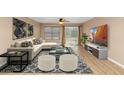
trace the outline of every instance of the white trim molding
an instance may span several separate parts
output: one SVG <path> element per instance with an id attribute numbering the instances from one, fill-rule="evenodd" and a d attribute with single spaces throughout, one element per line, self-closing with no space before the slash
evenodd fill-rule
<path id="1" fill-rule="evenodd" d="M 108 57 L 108 60 L 117 65 L 123 68 L 124 68 L 124 65 L 123 65 L 116 61 L 111 58 Z"/>

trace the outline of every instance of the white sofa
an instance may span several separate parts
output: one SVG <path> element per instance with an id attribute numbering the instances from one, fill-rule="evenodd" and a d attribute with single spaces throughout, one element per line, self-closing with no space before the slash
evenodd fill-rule
<path id="1" fill-rule="evenodd" d="M 37 45 L 33 45 L 33 47 L 12 47 L 8 48 L 8 51 L 28 51 L 29 53 L 29 61 L 31 61 L 35 58 L 33 57 L 36 57 L 39 52 L 43 49 L 46 48 L 50 48 L 58 46 L 59 45 L 55 42 L 45 42 L 45 41 L 42 43 Z M 32 39 L 35 39 L 33 38 L 31 39 L 24 40 L 22 41 L 18 41 L 18 43 L 20 43 L 26 41 L 31 41 L 32 43 Z"/>

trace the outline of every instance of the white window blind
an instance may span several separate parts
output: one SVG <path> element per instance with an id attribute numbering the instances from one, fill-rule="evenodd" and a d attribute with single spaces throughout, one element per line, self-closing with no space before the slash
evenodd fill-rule
<path id="1" fill-rule="evenodd" d="M 44 31 L 45 39 L 50 40 L 48 39 L 55 40 L 56 40 L 60 38 L 60 27 L 50 26 L 46 26 L 48 27 L 44 27 Z"/>

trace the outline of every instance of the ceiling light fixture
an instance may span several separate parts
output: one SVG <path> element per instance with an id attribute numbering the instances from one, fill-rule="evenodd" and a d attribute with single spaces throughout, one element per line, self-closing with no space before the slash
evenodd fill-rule
<path id="1" fill-rule="evenodd" d="M 63 25 L 64 23 L 63 22 L 59 22 L 59 24 Z"/>
<path id="2" fill-rule="evenodd" d="M 63 25 L 64 23 L 64 19 L 62 18 L 59 19 L 59 24 Z"/>

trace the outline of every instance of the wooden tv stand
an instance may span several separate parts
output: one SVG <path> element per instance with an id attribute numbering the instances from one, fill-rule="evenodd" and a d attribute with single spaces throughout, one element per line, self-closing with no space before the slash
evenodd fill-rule
<path id="1" fill-rule="evenodd" d="M 97 44 L 92 43 L 88 43 L 85 45 L 85 49 L 90 53 L 99 59 L 104 60 L 108 59 L 107 58 L 107 47 L 97 45 Z"/>

